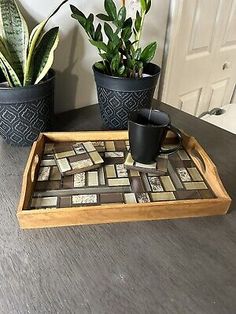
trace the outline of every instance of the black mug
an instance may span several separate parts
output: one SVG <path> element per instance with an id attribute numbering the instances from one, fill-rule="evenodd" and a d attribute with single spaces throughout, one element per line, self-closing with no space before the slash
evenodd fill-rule
<path id="1" fill-rule="evenodd" d="M 181 147 L 182 143 L 182 139 L 181 132 L 176 128 L 171 125 L 170 117 L 167 113 L 157 110 L 152 110 L 144 108 L 130 113 L 129 117 L 128 128 L 129 133 L 130 149 L 132 157 L 135 161 L 146 164 L 155 162 L 158 155 L 163 154 L 168 154 L 172 153 L 176 151 Z M 163 149 L 162 145 L 165 139 L 168 130 L 169 130 L 175 133 L 180 143 L 175 147 L 170 149 Z"/>

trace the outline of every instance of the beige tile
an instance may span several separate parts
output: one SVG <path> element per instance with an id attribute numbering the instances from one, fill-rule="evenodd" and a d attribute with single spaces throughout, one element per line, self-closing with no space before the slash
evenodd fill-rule
<path id="1" fill-rule="evenodd" d="M 159 192 L 155 193 L 151 193 L 151 197 L 153 201 L 162 201 L 175 200 L 175 196 L 173 192 Z"/>
<path id="2" fill-rule="evenodd" d="M 44 149 L 44 154 L 49 154 L 53 153 L 54 144 L 50 143 L 46 143 Z"/>
<path id="3" fill-rule="evenodd" d="M 88 152 L 96 151 L 95 150 L 95 148 L 91 142 L 84 142 L 83 145 L 87 151 Z"/>
<path id="4" fill-rule="evenodd" d="M 36 180 L 41 181 L 45 181 L 49 180 L 50 171 L 50 167 L 40 167 L 39 172 L 38 179 Z"/>
<path id="5" fill-rule="evenodd" d="M 125 163 L 125 165 L 129 166 L 133 166 L 134 162 L 133 157 L 132 159 L 131 153 L 128 153 Z"/>
<path id="6" fill-rule="evenodd" d="M 139 171 L 135 170 L 130 170 L 130 176 L 132 177 L 136 176 L 140 176 L 140 175 Z"/>
<path id="7" fill-rule="evenodd" d="M 97 195 L 95 194 L 82 194 L 84 195 L 80 194 L 82 195 L 76 195 L 72 196 L 72 203 L 75 204 L 92 204 L 97 203 Z"/>
<path id="8" fill-rule="evenodd" d="M 174 185 L 173 184 L 173 183 L 169 176 L 162 176 L 160 177 L 165 191 L 174 191 L 176 190 Z"/>
<path id="9" fill-rule="evenodd" d="M 43 197 L 41 198 L 33 198 L 31 203 L 31 207 L 34 208 L 51 207 L 56 207 L 57 203 L 57 197 Z"/>
<path id="10" fill-rule="evenodd" d="M 129 179 L 127 178 L 120 178 L 116 179 L 108 179 L 108 185 L 111 186 L 125 186 L 130 185 Z"/>
<path id="11" fill-rule="evenodd" d="M 135 166 L 138 167 L 148 169 L 156 169 L 156 163 L 149 164 L 145 164 L 137 162 L 136 161 Z"/>
<path id="12" fill-rule="evenodd" d="M 87 171 L 88 178 L 87 176 L 88 180 L 88 185 L 89 187 L 94 186 L 98 186 L 98 172 L 96 171 L 89 171 L 88 173 Z"/>
<path id="13" fill-rule="evenodd" d="M 106 141 L 105 143 L 106 151 L 111 151 L 109 152 L 114 151 L 115 151 L 115 146 L 113 141 Z"/>
<path id="14" fill-rule="evenodd" d="M 105 152 L 105 157 L 110 158 L 115 158 L 124 157 L 124 152 Z"/>
<path id="15" fill-rule="evenodd" d="M 70 171 L 71 169 L 70 165 L 67 159 L 65 158 L 61 159 L 58 159 L 57 162 L 60 172 L 63 173 L 67 171 Z"/>
<path id="16" fill-rule="evenodd" d="M 93 151 L 95 152 L 90 152 L 89 154 L 92 159 L 94 163 L 95 164 L 99 164 L 103 163 L 103 160 L 100 155 L 97 151 Z"/>
<path id="17" fill-rule="evenodd" d="M 137 203 L 137 201 L 134 193 L 125 193 L 124 196 L 125 202 L 126 204 L 133 203 Z"/>
<path id="18" fill-rule="evenodd" d="M 203 179 L 201 175 L 197 169 L 198 168 L 192 167 L 194 168 L 187 168 L 188 171 L 190 175 L 194 181 L 203 181 Z"/>
<path id="19" fill-rule="evenodd" d="M 54 159 L 44 159 L 46 160 L 42 160 L 40 166 L 56 166 L 56 163 Z"/>
<path id="20" fill-rule="evenodd" d="M 107 165 L 105 166 L 106 176 L 108 178 L 114 178 L 116 177 L 116 173 L 114 165 Z"/>
<path id="21" fill-rule="evenodd" d="M 180 150 L 179 149 L 178 154 L 181 160 L 190 160 L 189 156 L 188 155 L 185 151 L 186 150 Z"/>
<path id="22" fill-rule="evenodd" d="M 50 177 L 49 176 L 50 181 L 56 181 L 61 180 L 61 173 L 59 171 L 57 166 L 55 166 L 51 168 Z"/>
<path id="23" fill-rule="evenodd" d="M 185 188 L 188 190 L 203 189 L 207 189 L 207 187 L 205 183 L 203 182 L 187 182 L 185 183 L 184 184 Z"/>
<path id="24" fill-rule="evenodd" d="M 71 163 L 72 170 L 73 169 L 82 169 L 93 166 L 93 162 L 89 159 L 84 159 L 86 160 L 81 160 L 74 162 Z"/>
<path id="25" fill-rule="evenodd" d="M 60 159 L 68 157 L 74 156 L 76 155 L 75 151 L 72 150 L 70 151 L 58 153 L 55 153 L 55 157 L 58 159 Z"/>
<path id="26" fill-rule="evenodd" d="M 85 172 L 80 173 L 76 174 L 74 176 L 74 186 L 75 188 L 84 187 L 85 185 Z"/>

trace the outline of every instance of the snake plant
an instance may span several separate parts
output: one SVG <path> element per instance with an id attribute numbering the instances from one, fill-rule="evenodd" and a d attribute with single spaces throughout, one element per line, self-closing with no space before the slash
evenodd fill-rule
<path id="1" fill-rule="evenodd" d="M 59 27 L 55 27 L 45 32 L 45 27 L 50 18 L 54 15 L 67 0 L 63 1 L 59 6 L 48 18 L 44 20 L 33 29 L 30 35 L 27 24 L 15 1 L 16 0 L 0 0 L 0 67 L 10 87 L 19 87 L 37 84 L 46 76 L 53 63 L 54 57 L 54 53 L 59 41 Z"/>
<path id="2" fill-rule="evenodd" d="M 101 13 L 96 15 L 97 18 L 103 21 L 103 33 L 101 23 L 98 23 L 95 27 L 94 18 L 94 14 L 89 14 L 87 18 L 79 9 L 72 5 L 71 4 L 72 17 L 77 20 L 85 31 L 91 44 L 96 47 L 101 58 L 101 61 L 95 63 L 95 67 L 104 73 L 109 75 L 121 77 L 142 78 L 145 65 L 153 59 L 157 48 L 157 42 L 152 42 L 144 48 L 140 46 L 145 17 L 151 7 L 151 0 L 138 0 L 140 4 L 140 10 L 137 10 L 135 20 L 127 16 L 127 11 L 125 1 L 123 0 L 120 8 L 118 8 L 113 0 L 105 0 L 104 3 L 105 13 Z M 103 37 L 105 32 L 106 38 Z"/>

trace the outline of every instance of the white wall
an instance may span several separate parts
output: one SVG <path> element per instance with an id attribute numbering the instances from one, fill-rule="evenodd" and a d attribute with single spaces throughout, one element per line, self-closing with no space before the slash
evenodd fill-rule
<path id="1" fill-rule="evenodd" d="M 59 25 L 61 30 L 61 36 L 59 45 L 56 52 L 56 57 L 54 67 L 57 71 L 56 90 L 56 101 L 55 108 L 56 112 L 61 112 L 93 104 L 97 102 L 95 84 L 91 67 L 94 62 L 98 60 L 97 50 L 90 45 L 83 31 L 75 20 L 70 17 L 70 9 L 68 3 L 52 19 L 49 26 Z M 161 65 L 164 46 L 164 42 L 169 4 L 169 0 L 153 0 L 152 9 L 147 17 L 144 32 L 144 43 L 157 40 L 159 44 L 159 48 L 156 56 L 154 62 Z M 25 16 L 31 26 L 48 16 L 62 0 L 19 0 Z M 96 14 L 103 11 L 103 0 L 71 0 L 70 3 L 75 5 L 81 9 L 86 15 L 91 12 Z"/>

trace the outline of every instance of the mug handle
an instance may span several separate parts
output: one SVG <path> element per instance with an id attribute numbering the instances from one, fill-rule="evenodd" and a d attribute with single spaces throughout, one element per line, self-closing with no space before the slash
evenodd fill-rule
<path id="1" fill-rule="evenodd" d="M 167 149 L 162 149 L 161 147 L 160 153 L 163 154 L 170 154 L 175 152 L 181 148 L 182 144 L 182 136 L 180 130 L 175 127 L 171 125 L 169 125 L 168 124 L 167 129 L 176 134 L 177 137 L 179 142 L 178 146 L 177 146 L 173 148 Z"/>

